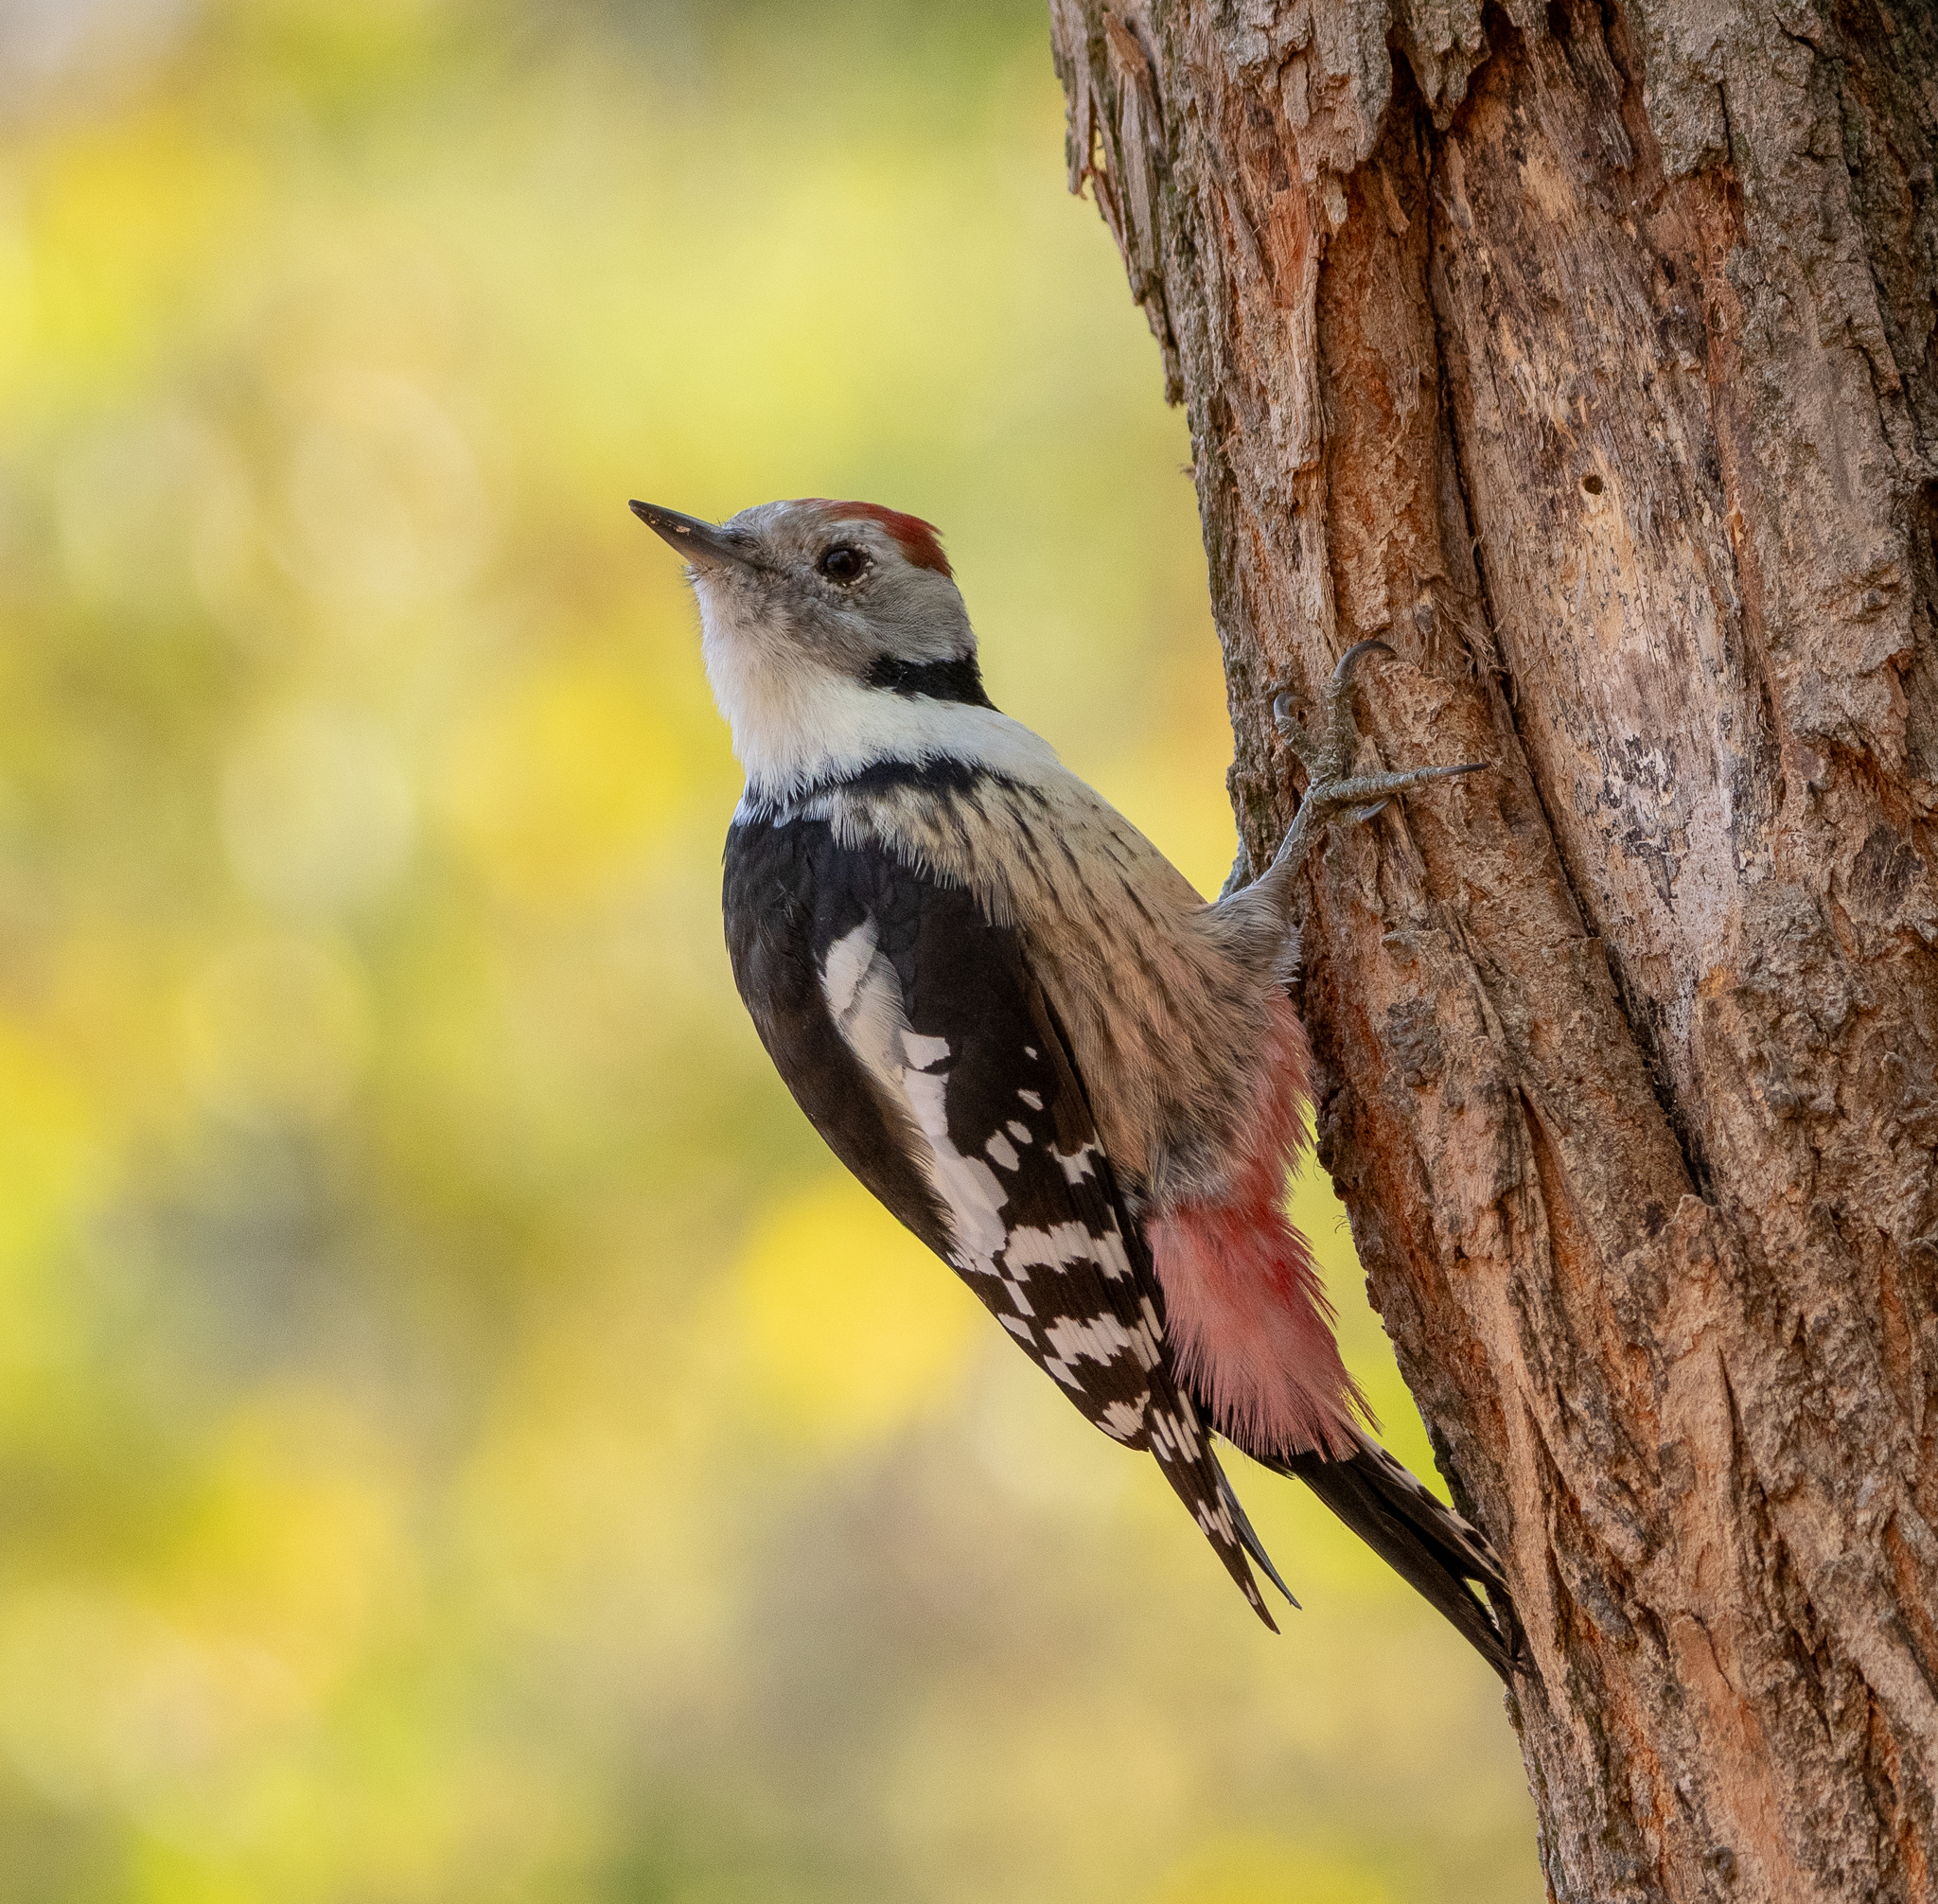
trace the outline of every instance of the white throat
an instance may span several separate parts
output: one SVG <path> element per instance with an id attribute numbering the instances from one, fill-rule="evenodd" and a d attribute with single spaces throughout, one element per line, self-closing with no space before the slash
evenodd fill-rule
<path id="1" fill-rule="evenodd" d="M 702 596 L 703 657 L 714 695 L 732 732 L 734 751 L 747 774 L 749 793 L 784 800 L 817 783 L 846 779 L 879 762 L 954 759 L 1031 783 L 1061 770 L 1049 745 L 1013 719 L 990 708 L 900 695 L 869 686 L 817 663 L 798 649 L 777 654 L 775 640 L 758 628 L 721 626 Z"/>

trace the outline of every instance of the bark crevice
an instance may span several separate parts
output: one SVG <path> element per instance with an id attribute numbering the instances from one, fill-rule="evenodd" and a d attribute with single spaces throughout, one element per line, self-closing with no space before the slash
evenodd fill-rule
<path id="1" fill-rule="evenodd" d="M 1679 1146 L 1690 1182 L 1707 1201 L 1713 1200 L 1714 1187 L 1699 1137 L 1679 1099 L 1663 1049 L 1658 1027 L 1601 932 L 1586 887 L 1570 866 L 1568 841 L 1548 808 L 1548 796 L 1539 776 L 1530 775 L 1529 785 L 1554 846 L 1562 880 L 1584 928 L 1602 945 L 1627 1026 L 1647 1057 L 1651 1086 Z M 1498 638 L 1484 538 L 1472 533 L 1472 510 L 1459 417 L 1442 384 L 1442 417 L 1460 511 L 1460 523 L 1470 548 L 1479 609 L 1487 630 L 1491 691 L 1501 722 L 1512 732 L 1524 760 L 1527 755 L 1526 736 L 1522 732 L 1513 667 Z M 1431 187 L 1437 153 L 1435 134 L 1430 125 L 1421 131 L 1429 186 L 1430 219 L 1436 222 L 1445 217 L 1441 196 Z M 1434 314 L 1437 361 L 1445 365 L 1444 317 L 1429 269 L 1424 289 Z M 1520 37 L 1512 24 L 1491 8 L 1488 11 L 1501 32 Z M 1549 0 L 1550 32 L 1555 33 L 1554 16 L 1561 10 L 1561 0 Z M 1396 111 L 1410 104 L 1396 84 Z"/>

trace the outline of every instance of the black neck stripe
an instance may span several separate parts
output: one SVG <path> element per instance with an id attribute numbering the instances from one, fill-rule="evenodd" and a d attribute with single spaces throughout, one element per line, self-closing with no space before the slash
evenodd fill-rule
<path id="1" fill-rule="evenodd" d="M 867 677 L 867 684 L 910 697 L 926 697 L 941 701 L 993 708 L 982 684 L 978 662 L 973 655 L 943 661 L 916 663 L 887 655 L 875 660 Z"/>

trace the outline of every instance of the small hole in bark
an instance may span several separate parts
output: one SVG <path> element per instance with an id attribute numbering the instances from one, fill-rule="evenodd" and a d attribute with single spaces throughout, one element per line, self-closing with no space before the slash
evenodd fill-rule
<path id="1" fill-rule="evenodd" d="M 1581 479 L 1580 486 L 1583 492 L 1590 496 L 1599 496 L 1603 491 L 1604 485 L 1603 481 L 1598 474 L 1591 473 Z"/>

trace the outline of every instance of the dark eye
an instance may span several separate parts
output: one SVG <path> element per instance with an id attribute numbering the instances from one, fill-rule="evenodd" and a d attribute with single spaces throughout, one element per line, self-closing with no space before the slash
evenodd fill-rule
<path id="1" fill-rule="evenodd" d="M 838 584 L 850 584 L 859 578 L 868 565 L 868 558 L 862 551 L 851 545 L 837 545 L 823 553 L 817 565 L 819 574 Z"/>

